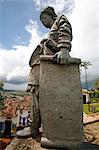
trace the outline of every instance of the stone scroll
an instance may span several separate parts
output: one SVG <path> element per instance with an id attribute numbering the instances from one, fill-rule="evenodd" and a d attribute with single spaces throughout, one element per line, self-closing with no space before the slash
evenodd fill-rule
<path id="1" fill-rule="evenodd" d="M 70 147 L 78 145 L 82 143 L 83 137 L 83 128 L 82 113 L 83 111 L 82 106 L 82 102 L 81 85 L 80 80 L 79 63 L 79 59 L 77 59 L 78 63 L 71 63 L 67 65 L 57 64 L 53 63 L 50 56 L 41 56 L 40 63 L 40 96 L 39 94 L 40 99 L 39 99 L 41 114 L 43 129 L 43 134 L 41 140 L 41 145 L 46 148 L 50 147 L 55 148 L 61 148 Z"/>

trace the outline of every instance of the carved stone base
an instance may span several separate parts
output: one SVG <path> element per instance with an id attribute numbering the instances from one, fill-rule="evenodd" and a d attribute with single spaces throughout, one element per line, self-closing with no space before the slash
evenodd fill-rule
<path id="1" fill-rule="evenodd" d="M 55 64 L 51 61 L 51 57 L 49 56 L 47 57 L 43 56 L 41 57 L 40 66 L 40 105 L 41 115 L 43 127 L 43 134 L 41 140 L 41 144 L 43 147 L 62 148 L 76 146 L 83 142 L 83 129 L 82 113 L 83 111 L 82 106 L 83 100 L 82 102 L 81 87 L 80 79 L 79 66 L 78 59 L 77 58 L 77 63 L 73 63 L 66 65 Z"/>
<path id="2" fill-rule="evenodd" d="M 48 140 L 46 137 L 42 137 L 41 140 L 41 145 L 43 148 L 47 148 L 52 150 L 53 149 L 58 149 L 56 150 L 63 149 L 67 150 L 67 149 L 71 150 L 79 150 L 81 146 L 81 142 L 79 143 L 74 142 L 76 143 L 72 142 L 74 143 L 71 142 L 67 142 L 62 140 L 56 140 L 54 141 L 56 142 L 52 142 L 55 140 L 52 141 Z M 64 148 L 68 148 L 66 149 Z"/>

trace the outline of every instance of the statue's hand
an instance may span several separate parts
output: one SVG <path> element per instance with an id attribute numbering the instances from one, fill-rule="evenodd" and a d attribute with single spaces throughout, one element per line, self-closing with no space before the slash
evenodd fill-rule
<path id="1" fill-rule="evenodd" d="M 61 48 L 59 52 L 55 53 L 53 57 L 53 61 L 55 61 L 60 64 L 68 64 L 70 59 L 71 59 L 71 57 L 68 50 L 65 49 L 67 48 Z"/>

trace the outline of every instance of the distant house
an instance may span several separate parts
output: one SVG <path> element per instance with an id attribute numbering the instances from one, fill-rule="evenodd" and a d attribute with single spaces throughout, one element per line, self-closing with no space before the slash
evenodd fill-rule
<path id="1" fill-rule="evenodd" d="M 82 89 L 83 102 L 83 104 L 86 104 L 90 102 L 90 92 L 88 90 L 84 89 Z"/>
<path id="2" fill-rule="evenodd" d="M 23 127 L 28 125 L 28 117 L 30 112 L 30 108 L 31 98 L 30 96 L 24 96 L 26 97 L 22 97 L 20 101 L 18 98 L 12 99 L 13 98 L 8 98 L 4 100 L 4 107 L 0 112 L 0 130 L 2 135 L 2 133 L 7 134 L 5 133 L 10 134 L 10 132 L 14 133 L 17 127 L 21 126 Z"/>

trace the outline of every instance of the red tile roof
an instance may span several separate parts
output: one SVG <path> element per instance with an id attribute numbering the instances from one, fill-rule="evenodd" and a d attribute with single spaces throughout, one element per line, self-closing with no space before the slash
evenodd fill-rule
<path id="1" fill-rule="evenodd" d="M 13 99 L 14 98 L 8 98 L 4 100 L 4 105 L 5 107 L 0 111 L 0 115 L 3 116 L 8 117 L 8 116 L 12 117 L 13 116 L 17 116 L 17 110 L 20 109 L 26 110 L 30 110 L 31 97 L 29 96 L 24 96 L 21 100 L 17 98 Z"/>

